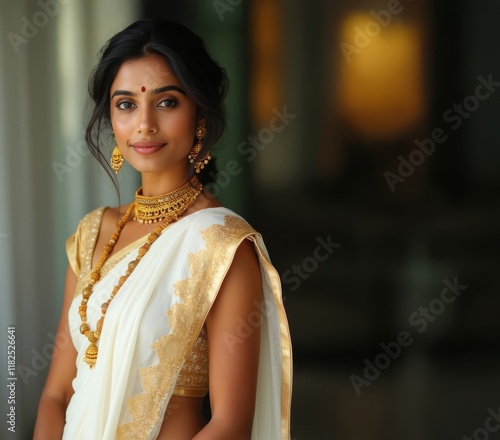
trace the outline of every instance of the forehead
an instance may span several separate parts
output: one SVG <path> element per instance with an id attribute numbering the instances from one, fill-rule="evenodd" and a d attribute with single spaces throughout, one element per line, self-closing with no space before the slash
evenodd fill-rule
<path id="1" fill-rule="evenodd" d="M 117 88 L 130 90 L 141 89 L 141 87 L 146 87 L 146 89 L 153 89 L 172 84 L 180 86 L 179 81 L 173 73 L 165 58 L 160 55 L 147 55 L 140 58 L 126 61 L 120 66 L 111 88 L 112 91 Z"/>

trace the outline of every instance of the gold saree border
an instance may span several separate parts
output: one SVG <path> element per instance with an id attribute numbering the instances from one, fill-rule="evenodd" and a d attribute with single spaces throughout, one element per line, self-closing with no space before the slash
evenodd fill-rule
<path id="1" fill-rule="evenodd" d="M 282 440 L 290 440 L 291 402 L 293 383 L 293 363 L 291 339 L 288 323 L 281 295 L 281 283 L 279 275 L 275 268 L 264 254 L 255 237 L 251 236 L 250 238 L 254 243 L 260 259 L 266 267 L 271 283 L 271 290 L 277 305 L 277 309 L 279 314 L 280 330 L 280 336 L 282 352 L 281 411 L 281 424 Z"/>
<path id="2" fill-rule="evenodd" d="M 141 368 L 140 373 L 143 393 L 132 396 L 127 401 L 132 420 L 119 426 L 116 435 L 117 439 L 147 440 L 151 431 L 159 421 L 166 397 L 173 388 L 175 378 L 180 370 L 185 359 L 191 351 L 193 345 L 201 329 L 209 310 L 215 299 L 238 246 L 246 237 L 256 233 L 249 224 L 239 217 L 226 215 L 223 224 L 214 224 L 201 232 L 206 247 L 188 256 L 189 277 L 174 284 L 174 294 L 182 300 L 167 311 L 171 328 L 170 333 L 162 337 L 151 345 L 157 352 L 158 364 Z"/>

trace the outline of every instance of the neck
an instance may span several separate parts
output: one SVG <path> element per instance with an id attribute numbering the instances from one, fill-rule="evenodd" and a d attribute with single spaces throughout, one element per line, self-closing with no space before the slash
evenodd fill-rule
<path id="1" fill-rule="evenodd" d="M 142 195 L 148 197 L 152 197 L 168 193 L 177 189 L 184 185 L 190 178 L 185 167 L 181 170 L 177 171 L 173 170 L 163 174 L 153 173 L 142 173 Z"/>

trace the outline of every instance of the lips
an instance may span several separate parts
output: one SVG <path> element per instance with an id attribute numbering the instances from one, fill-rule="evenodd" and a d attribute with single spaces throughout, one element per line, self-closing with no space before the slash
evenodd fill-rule
<path id="1" fill-rule="evenodd" d="M 159 142 L 153 141 L 140 141 L 135 143 L 131 144 L 131 146 L 137 153 L 142 154 L 152 154 L 158 151 L 164 146 L 167 144 Z"/>

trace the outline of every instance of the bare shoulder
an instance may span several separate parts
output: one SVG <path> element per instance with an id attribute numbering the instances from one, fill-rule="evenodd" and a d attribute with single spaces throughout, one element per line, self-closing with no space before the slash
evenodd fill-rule
<path id="1" fill-rule="evenodd" d="M 233 265 L 235 262 L 245 268 L 250 268 L 257 269 L 256 272 L 260 272 L 258 264 L 258 256 L 254 244 L 251 240 L 245 239 L 240 244 L 237 249 L 233 262 Z"/>
<path id="2" fill-rule="evenodd" d="M 121 206 L 113 207 L 106 207 L 104 211 L 103 218 L 103 222 L 107 220 L 116 223 L 116 220 L 126 213 L 127 210 L 130 206 L 130 204 L 126 204 Z"/>
<path id="3" fill-rule="evenodd" d="M 126 212 L 130 205 L 131 204 L 126 204 L 128 205 L 123 205 L 115 207 L 109 207 L 105 208 L 102 218 L 100 227 L 100 231 L 103 232 L 109 230 L 114 230 L 115 226 L 118 221 Z"/>

